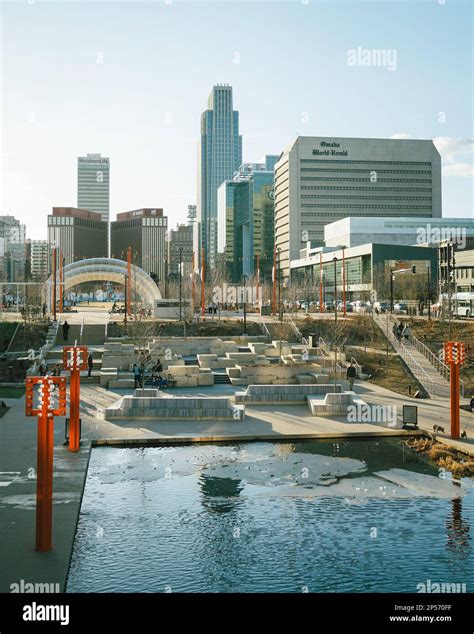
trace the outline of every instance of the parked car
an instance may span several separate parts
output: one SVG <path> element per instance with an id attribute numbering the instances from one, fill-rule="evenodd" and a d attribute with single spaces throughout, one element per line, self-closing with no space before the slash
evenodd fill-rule
<path id="1" fill-rule="evenodd" d="M 376 301 L 378 302 L 374 302 L 374 310 L 376 310 L 376 309 L 381 313 L 389 312 L 390 310 L 390 302 L 381 301 Z"/>
<path id="2" fill-rule="evenodd" d="M 408 313 L 408 304 L 399 302 L 394 305 L 394 311 L 395 313 L 406 314 Z"/>

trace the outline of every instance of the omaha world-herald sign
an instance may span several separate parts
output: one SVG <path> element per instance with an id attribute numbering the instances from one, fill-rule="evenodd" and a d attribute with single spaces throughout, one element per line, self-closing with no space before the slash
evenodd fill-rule
<path id="1" fill-rule="evenodd" d="M 339 150 L 333 149 L 341 147 L 339 143 L 333 141 L 329 142 L 323 140 L 320 144 L 321 147 L 326 149 L 313 149 L 311 154 L 318 156 L 348 156 L 348 150 Z"/>

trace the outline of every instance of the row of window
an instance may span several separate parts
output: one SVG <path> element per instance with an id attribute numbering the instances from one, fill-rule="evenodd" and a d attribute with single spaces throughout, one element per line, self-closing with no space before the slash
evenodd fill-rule
<path id="1" fill-rule="evenodd" d="M 368 209 L 372 208 L 377 209 L 391 209 L 395 211 L 399 209 L 408 209 L 431 210 L 431 206 L 409 205 L 401 207 L 392 205 L 386 205 L 356 204 L 348 204 L 342 203 L 340 204 L 301 204 L 301 207 L 308 208 L 345 208 L 350 209 L 355 208 Z"/>
<path id="2" fill-rule="evenodd" d="M 304 190 L 350 190 L 355 192 L 362 191 L 373 191 L 379 192 L 383 191 L 398 192 L 402 192 L 406 191 L 411 193 L 414 192 L 431 192 L 431 187 L 423 188 L 413 188 L 401 187 L 397 188 L 389 187 L 374 187 L 374 185 L 366 187 L 342 186 L 317 186 L 302 186 L 301 189 Z"/>
<path id="3" fill-rule="evenodd" d="M 356 169 L 350 168 L 346 168 L 339 170 L 336 169 L 332 170 L 329 168 L 301 168 L 300 172 L 336 172 L 340 173 L 344 172 L 355 173 L 364 173 L 369 174 L 374 171 L 378 174 L 386 174 L 390 173 L 399 174 L 422 174 L 424 175 L 431 174 L 431 171 L 411 170 L 383 170 L 379 169 L 375 170 L 369 170 L 366 168 Z"/>
<path id="4" fill-rule="evenodd" d="M 365 179 L 340 176 L 302 176 L 301 179 L 303 181 L 336 181 L 342 182 L 346 181 L 355 182 L 365 182 Z M 400 179 L 384 177 L 380 179 L 377 179 L 377 183 L 381 182 L 400 183 L 431 183 L 431 179 L 408 179 L 406 178 Z"/>
<path id="5" fill-rule="evenodd" d="M 395 165 L 406 165 L 431 166 L 431 162 L 398 161 L 390 161 L 378 160 L 366 159 L 368 160 L 360 159 L 353 160 L 347 159 L 337 159 L 333 160 L 325 159 L 300 159 L 300 163 L 326 163 L 349 164 L 353 164 L 366 163 L 372 165 L 372 164 Z"/>
<path id="6" fill-rule="evenodd" d="M 301 199 L 314 200 L 319 200 L 322 198 L 327 198 L 331 200 L 347 199 L 351 199 L 358 200 L 365 199 L 369 201 L 380 200 L 397 200 L 399 201 L 404 199 L 407 197 L 405 195 L 399 196 L 391 196 L 387 195 L 377 196 L 370 196 L 364 195 L 360 196 L 354 195 L 342 195 L 336 194 L 334 195 L 322 193 L 318 195 L 301 195 Z M 412 200 L 421 201 L 431 201 L 431 196 L 420 196 Z"/>

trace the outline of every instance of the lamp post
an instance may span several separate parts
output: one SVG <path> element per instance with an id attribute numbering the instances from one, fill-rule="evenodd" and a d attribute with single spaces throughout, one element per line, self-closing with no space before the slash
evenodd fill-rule
<path id="1" fill-rule="evenodd" d="M 428 295 L 427 296 L 428 316 L 428 320 L 431 320 L 431 288 L 430 269 L 431 263 L 429 263 L 427 269 L 427 291 Z"/>
<path id="2" fill-rule="evenodd" d="M 243 288 L 244 292 L 243 301 L 243 316 L 244 322 L 243 320 L 244 328 L 244 333 L 245 335 L 247 331 L 246 326 L 246 289 L 247 275 L 243 274 Z"/>
<path id="3" fill-rule="evenodd" d="M 125 335 L 127 332 L 127 308 L 128 304 L 127 289 L 128 285 L 127 274 L 124 274 L 124 304 L 125 308 L 124 315 L 124 329 Z"/>
<path id="4" fill-rule="evenodd" d="M 393 314 L 394 304 L 393 298 L 394 286 L 394 273 L 393 269 L 390 269 L 390 313 Z"/>
<path id="5" fill-rule="evenodd" d="M 182 247 L 179 247 L 179 321 L 183 320 L 182 319 Z"/>
<path id="6" fill-rule="evenodd" d="M 278 295 L 279 311 L 279 315 L 280 323 L 283 319 L 282 301 L 281 294 L 281 249 L 279 248 L 277 249 L 278 255 Z"/>
<path id="7" fill-rule="evenodd" d="M 335 324 L 337 324 L 337 261 L 338 261 L 336 256 L 335 255 L 333 259 L 334 267 L 334 308 L 335 320 Z"/>

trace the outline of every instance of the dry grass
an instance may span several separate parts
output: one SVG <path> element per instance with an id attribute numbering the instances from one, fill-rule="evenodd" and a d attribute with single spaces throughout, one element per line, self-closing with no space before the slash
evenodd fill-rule
<path id="1" fill-rule="evenodd" d="M 412 375 L 399 357 L 395 355 L 386 355 L 384 349 L 377 353 L 358 351 L 353 355 L 362 366 L 365 373 L 371 376 L 370 381 L 376 385 L 396 392 L 404 395 L 408 395 L 411 387 L 411 392 L 412 396 L 418 389 L 423 397 L 427 396 L 425 390 L 413 375 Z"/>
<path id="2" fill-rule="evenodd" d="M 438 464 L 439 467 L 451 472 L 456 477 L 474 477 L 474 459 L 453 448 L 437 442 L 432 438 L 411 438 L 405 442 L 410 447 L 416 451 L 424 454 L 429 458 Z"/>

